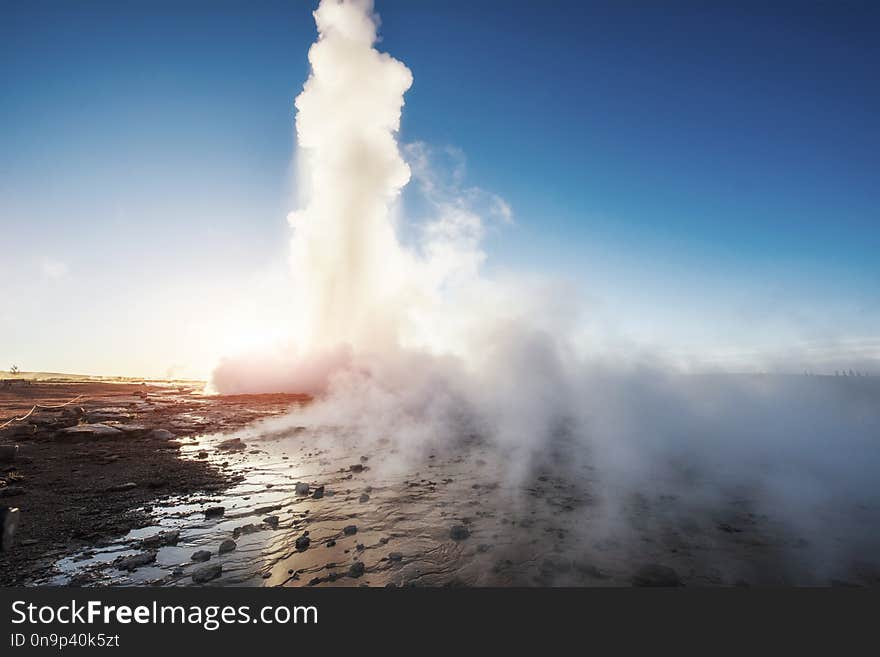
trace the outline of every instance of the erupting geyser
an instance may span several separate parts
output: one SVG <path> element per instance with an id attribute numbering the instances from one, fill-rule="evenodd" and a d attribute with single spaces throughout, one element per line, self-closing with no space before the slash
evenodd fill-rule
<path id="1" fill-rule="evenodd" d="M 301 325 L 297 327 L 297 340 L 307 352 L 347 344 L 360 349 L 395 340 L 396 313 L 400 307 L 411 264 L 397 241 L 390 208 L 410 178 L 410 170 L 400 153 L 396 139 L 405 93 L 412 84 L 412 74 L 402 63 L 375 49 L 376 22 L 371 14 L 372 2 L 364 0 L 353 2 L 322 2 L 314 14 L 320 38 L 309 50 L 311 73 L 295 103 L 302 208 L 288 216 L 293 232 L 291 255 Z"/>
<path id="2" fill-rule="evenodd" d="M 576 481 L 589 471 L 590 499 L 602 508 L 603 528 L 593 522 L 584 533 L 631 537 L 634 512 L 640 523 L 674 523 L 690 514 L 713 514 L 731 496 L 811 537 L 811 556 L 827 561 L 865 554 L 880 544 L 880 531 L 851 514 L 855 508 L 879 508 L 880 414 L 873 396 L 818 378 L 692 375 L 665 363 L 661 355 L 640 353 L 614 359 L 594 346 L 590 357 L 579 348 L 581 310 L 569 288 L 539 277 L 494 279 L 481 274 L 484 217 L 474 209 L 467 194 L 435 199 L 436 219 L 412 227 L 419 238 L 405 244 L 400 237 L 397 199 L 412 175 L 426 176 L 423 187 L 436 192 L 420 145 L 404 149 L 411 163 L 404 161 L 397 139 L 405 93 L 414 81 L 406 65 L 375 49 L 377 20 L 369 0 L 323 0 L 314 14 L 319 37 L 309 51 L 311 73 L 296 101 L 299 209 L 290 214 L 292 286 L 298 316 L 287 346 L 278 352 L 222 361 L 213 382 L 221 392 L 310 392 L 318 394 L 315 403 L 265 427 L 267 432 L 303 425 L 317 441 L 326 429 L 366 449 L 378 439 L 395 441 L 400 462 L 383 462 L 383 467 L 409 467 L 429 450 L 466 450 L 470 440 L 494 450 L 502 482 L 515 495 L 540 467 Z M 632 500 L 665 499 L 649 519 Z M 816 529 L 823 516 L 836 522 L 834 537 Z"/>
<path id="3" fill-rule="evenodd" d="M 405 64 L 375 49 L 378 22 L 370 0 L 324 0 L 314 13 L 319 38 L 309 49 L 311 73 L 296 101 L 297 185 L 300 208 L 287 216 L 292 230 L 290 254 L 292 271 L 289 294 L 294 297 L 296 318 L 289 330 L 289 342 L 274 352 L 225 358 L 214 373 L 214 385 L 223 392 L 324 392 L 336 371 L 354 368 L 353 360 L 387 359 L 404 347 L 426 349 L 434 354 L 461 353 L 475 322 L 494 312 L 488 282 L 477 280 L 477 269 L 484 256 L 479 247 L 483 220 L 462 197 L 436 203 L 437 218 L 418 227 L 420 238 L 407 248 L 400 242 L 394 210 L 402 188 L 410 181 L 411 171 L 396 140 L 405 96 L 414 79 Z M 426 168 L 425 148 L 413 144 L 409 151 L 422 169 Z M 465 321 L 467 304 L 483 308 Z M 507 302 L 494 293 L 494 310 L 502 309 Z M 510 212 L 499 199 L 501 214 Z"/>

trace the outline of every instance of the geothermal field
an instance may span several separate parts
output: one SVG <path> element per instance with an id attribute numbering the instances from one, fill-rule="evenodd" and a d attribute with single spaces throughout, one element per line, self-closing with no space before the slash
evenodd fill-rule
<path id="1" fill-rule="evenodd" d="M 502 445 L 473 433 L 452 433 L 414 442 L 408 431 L 374 432 L 315 422 L 313 399 L 292 395 L 205 396 L 190 383 L 18 382 L 0 389 L 0 419 L 36 400 L 53 401 L 72 394 L 83 395 L 78 404 L 38 411 L 4 435 L 4 443 L 18 442 L 16 458 L 4 458 L 2 498 L 22 508 L 17 546 L 0 559 L 4 585 L 105 585 L 394 586 L 711 586 L 874 585 L 880 577 L 876 528 L 880 520 L 877 505 L 854 497 L 858 482 L 827 488 L 798 474 L 774 491 L 773 461 L 754 460 L 754 472 L 731 472 L 742 457 L 735 448 L 716 468 L 702 456 L 652 454 L 647 462 L 623 464 L 563 429 L 538 450 Z M 877 407 L 878 381 L 829 379 L 782 383 L 801 387 L 799 395 L 864 396 L 864 409 Z M 790 467 L 820 469 L 808 455 Z M 721 384 L 775 387 L 780 381 Z M 734 441 L 739 429 L 733 428 L 724 436 Z"/>
<path id="2" fill-rule="evenodd" d="M 785 284 L 801 285 L 804 275 L 750 281 L 759 303 L 737 287 L 759 266 L 797 266 L 771 247 L 755 247 L 760 264 L 735 263 L 736 276 L 711 278 L 684 266 L 657 304 L 628 277 L 674 261 L 677 241 L 700 235 L 697 261 L 708 267 L 735 261 L 731 227 L 748 223 L 744 212 L 710 240 L 693 227 L 666 230 L 661 221 L 630 230 L 625 262 L 605 277 L 634 298 L 644 342 L 607 319 L 619 306 L 591 301 L 593 277 L 559 275 L 562 259 L 521 244 L 497 267 L 486 242 L 515 223 L 513 209 L 502 197 L 465 183 L 465 167 L 456 149 L 400 139 L 410 93 L 425 106 L 433 80 L 415 82 L 414 71 L 431 66 L 435 52 L 414 59 L 412 71 L 380 38 L 378 16 L 369 0 L 321 0 L 308 27 L 308 76 L 297 78 L 284 126 L 295 129 L 291 200 L 269 228 L 244 209 L 248 231 L 283 244 L 283 263 L 272 274 L 224 278 L 215 297 L 198 291 L 218 261 L 232 269 L 248 246 L 221 242 L 234 223 L 223 213 L 204 221 L 196 238 L 174 237 L 197 212 L 166 207 L 156 217 L 172 216 L 153 257 L 133 251 L 130 270 L 103 263 L 118 246 L 102 246 L 105 234 L 137 246 L 152 239 L 152 223 L 128 219 L 134 205 L 110 200 L 114 218 L 90 235 L 81 269 L 98 268 L 99 285 L 69 288 L 42 321 L 17 320 L 37 312 L 49 287 L 77 274 L 76 268 L 41 259 L 45 287 L 10 307 L 9 359 L 31 346 L 32 361 L 54 355 L 113 375 L 114 359 L 125 359 L 128 378 L 8 371 L 0 375 L 0 503 L 11 529 L 0 557 L 0 584 L 17 586 L 526 587 L 575 586 L 867 586 L 880 584 L 880 353 L 869 325 L 876 308 L 876 270 L 809 287 L 861 331 L 859 339 L 840 337 L 819 320 L 827 306 L 814 303 L 813 313 L 791 310 Z M 263 134 L 232 178 L 182 190 L 196 205 L 272 167 L 259 160 L 271 140 Z M 135 375 L 211 348 L 210 367 L 189 379 Z M 717 331 L 729 344 L 759 334 L 744 350 L 698 349 L 700 327 L 730 316 L 740 322 Z M 563 243 L 591 240 L 584 229 L 538 216 L 534 235 Z M 529 108 L 559 104 L 581 88 L 578 77 L 553 91 L 515 96 Z M 612 61 L 607 94 L 626 99 L 631 87 L 614 82 L 626 59 L 585 60 L 584 69 Z M 779 326 L 795 320 L 809 326 L 824 346 L 791 342 Z M 656 156 L 651 179 L 666 185 L 678 159 Z M 240 349 L 217 338 L 227 320 L 247 334 Z M 203 82 L 249 82 L 252 70 L 243 65 Z M 659 346 L 664 320 L 692 353 Z M 863 280 L 873 301 L 834 306 Z M 686 135 L 668 139 L 684 155 L 710 139 Z M 552 206 L 563 211 L 587 193 L 579 182 Z M 155 278 L 156 291 L 113 297 L 115 285 L 147 285 Z M 211 127 L 198 157 L 223 159 Z M 562 185 L 567 172 L 533 174 L 533 185 Z M 145 199 L 165 160 L 135 181 Z M 649 233 L 664 246 L 651 254 L 631 254 Z M 515 126 L 504 144 L 543 140 Z M 849 255 L 821 261 L 823 272 L 859 261 Z M 591 126 L 579 109 L 572 118 L 574 135 Z M 485 58 L 447 71 L 497 63 L 488 45 Z M 805 220 L 785 238 L 801 240 L 813 225 Z M 188 274 L 166 274 L 176 261 L 195 264 Z M 765 341 L 756 318 L 765 316 L 775 332 Z M 498 159 L 492 172 L 531 165 Z M 642 152 L 615 146 L 619 162 Z M 272 67 L 288 66 L 290 58 L 273 52 Z M 484 124 L 503 120 L 502 112 L 488 109 Z M 435 105 L 437 115 L 456 109 L 450 100 Z M 408 24 L 400 19 L 387 23 L 390 34 Z M 705 304 L 686 314 L 675 303 Z M 650 119 L 676 121 L 676 109 Z M 684 283 L 706 286 L 690 298 Z M 618 196 L 638 196 L 635 181 Z M 419 203 L 402 202 L 405 193 L 418 193 Z M 639 78 L 653 86 L 664 72 Z M 466 129 L 450 118 L 443 130 Z M 155 80 L 144 74 L 131 88 Z M 856 199 L 840 211 L 856 213 Z M 451 172 L 437 163 L 451 157 Z"/>

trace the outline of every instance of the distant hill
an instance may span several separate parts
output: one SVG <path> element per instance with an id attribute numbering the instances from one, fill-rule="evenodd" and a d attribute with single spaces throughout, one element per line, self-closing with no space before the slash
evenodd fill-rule
<path id="1" fill-rule="evenodd" d="M 141 377 L 107 376 L 103 376 L 48 372 L 33 372 L 21 371 L 14 374 L 8 370 L 0 370 L 0 380 L 6 379 L 64 383 L 81 382 L 104 382 L 109 383 L 116 382 L 123 383 L 160 381 L 165 382 L 204 383 L 200 380 L 188 379 L 172 379 Z"/>

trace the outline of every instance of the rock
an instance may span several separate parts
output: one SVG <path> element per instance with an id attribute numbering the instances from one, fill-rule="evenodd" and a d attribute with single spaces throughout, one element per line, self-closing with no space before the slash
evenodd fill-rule
<path id="1" fill-rule="evenodd" d="M 312 494 L 313 499 L 320 499 L 324 497 L 325 487 L 326 486 L 322 485 L 317 487 L 314 491 L 313 496 Z"/>
<path id="2" fill-rule="evenodd" d="M 362 503 L 369 501 L 370 497 L 368 494 L 364 493 L 359 497 L 359 502 Z"/>
<path id="3" fill-rule="evenodd" d="M 216 506 L 214 507 L 209 507 L 205 509 L 205 517 L 207 518 L 223 516 L 225 512 L 225 507 L 221 506 Z"/>
<path id="4" fill-rule="evenodd" d="M 218 554 L 222 554 L 236 550 L 237 545 L 233 539 L 227 539 L 220 543 L 218 550 Z"/>
<path id="5" fill-rule="evenodd" d="M 138 484 L 134 482 L 128 482 L 113 486 L 106 488 L 107 492 L 124 492 L 136 489 L 138 486 Z"/>
<path id="6" fill-rule="evenodd" d="M 357 473 L 361 472 L 365 469 L 364 468 L 363 464 L 358 463 L 350 466 L 349 469 L 350 472 Z"/>
<path id="7" fill-rule="evenodd" d="M 256 508 L 254 511 L 254 514 L 259 515 L 265 513 L 270 513 L 283 507 L 279 504 L 274 505 L 270 505 Z M 249 499 L 247 496 L 243 499 Z"/>
<path id="8" fill-rule="evenodd" d="M 83 424 L 62 429 L 56 433 L 59 437 L 71 439 L 100 439 L 122 437 L 126 435 L 120 430 L 105 424 L 97 423 L 95 424 Z"/>
<path id="9" fill-rule="evenodd" d="M 155 561 L 157 554 L 155 551 L 150 551 L 126 557 L 120 557 L 114 561 L 114 565 L 120 570 L 132 571 L 138 568 L 138 567 L 146 565 Z"/>
<path id="10" fill-rule="evenodd" d="M 358 578 L 363 575 L 365 571 L 365 567 L 364 563 L 360 561 L 355 561 L 351 566 L 348 571 L 348 575 L 353 578 Z"/>
<path id="11" fill-rule="evenodd" d="M 470 532 L 465 526 L 461 525 L 456 525 L 451 528 L 450 532 L 450 536 L 452 539 L 457 541 L 466 539 L 470 536 Z"/>
<path id="12" fill-rule="evenodd" d="M 211 552 L 206 550 L 199 550 L 191 555 L 191 560 L 195 562 L 204 562 L 210 560 L 211 556 Z"/>
<path id="13" fill-rule="evenodd" d="M 659 564 L 647 564 L 639 569 L 633 577 L 632 582 L 634 586 L 645 587 L 673 587 L 682 586 L 682 583 L 676 571 L 669 567 Z"/>
<path id="14" fill-rule="evenodd" d="M 233 529 L 233 536 L 236 538 L 243 534 L 250 534 L 259 530 L 253 523 L 248 523 L 248 524 L 237 527 Z"/>
<path id="15" fill-rule="evenodd" d="M 222 566 L 219 564 L 212 564 L 198 569 L 193 573 L 192 578 L 193 582 L 198 583 L 206 583 L 220 576 L 222 572 Z"/>
<path id="16" fill-rule="evenodd" d="M 295 493 L 298 495 L 308 495 L 310 491 L 310 487 L 308 483 L 299 482 L 295 484 Z"/>
<path id="17" fill-rule="evenodd" d="M 402 553 L 398 552 L 392 552 L 388 554 L 388 559 L 391 561 L 401 561 L 403 557 Z"/>
<path id="18" fill-rule="evenodd" d="M 85 414 L 85 418 L 88 423 L 100 423 L 108 421 L 126 422 L 130 420 L 132 416 L 127 409 L 120 407 L 109 408 L 90 411 Z"/>
<path id="19" fill-rule="evenodd" d="M 116 429 L 125 433 L 130 433 L 134 434 L 146 432 L 147 428 L 145 425 L 133 423 L 116 423 L 111 426 Z"/>
<path id="20" fill-rule="evenodd" d="M 153 429 L 147 434 L 147 438 L 155 440 L 162 440 L 167 441 L 172 440 L 176 438 L 176 434 L 164 429 Z"/>
<path id="21" fill-rule="evenodd" d="M 355 525 L 348 525 L 343 528 L 343 533 L 346 535 L 353 535 L 357 533 L 357 526 Z"/>
<path id="22" fill-rule="evenodd" d="M 235 438 L 223 441 L 217 445 L 217 450 L 230 451 L 234 451 L 241 450 L 246 448 L 246 444 L 239 438 Z"/>
<path id="23" fill-rule="evenodd" d="M 15 461 L 17 457 L 19 449 L 19 445 L 14 444 L 10 445 L 0 445 L 0 463 L 11 463 Z"/>
<path id="24" fill-rule="evenodd" d="M 180 531 L 178 530 L 173 530 L 169 531 L 162 531 L 152 536 L 142 539 L 141 546 L 147 548 L 156 548 L 171 545 L 176 545 L 179 539 Z"/>
<path id="25" fill-rule="evenodd" d="M 278 515 L 272 515 L 264 518 L 263 522 L 275 529 L 278 527 L 279 519 Z"/>
<path id="26" fill-rule="evenodd" d="M 305 551 L 309 546 L 310 542 L 310 538 L 305 535 L 301 535 L 303 536 L 298 537 L 295 542 L 295 546 L 298 551 Z"/>

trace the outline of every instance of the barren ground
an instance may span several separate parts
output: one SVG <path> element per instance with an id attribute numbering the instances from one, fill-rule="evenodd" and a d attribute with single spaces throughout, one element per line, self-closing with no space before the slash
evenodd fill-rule
<path id="1" fill-rule="evenodd" d="M 84 395 L 74 406 L 40 412 L 0 434 L 0 446 L 19 444 L 17 457 L 0 464 L 0 503 L 22 509 L 16 546 L 0 558 L 0 583 L 7 585 L 118 585 L 433 586 L 826 585 L 877 585 L 880 581 L 877 552 L 841 541 L 840 549 L 817 560 L 815 546 L 780 518 L 757 506 L 748 491 L 728 490 L 723 498 L 701 506 L 688 498 L 686 482 L 651 482 L 652 493 L 630 495 L 619 512 L 622 523 L 608 524 L 597 474 L 585 460 L 570 458 L 576 446 L 559 441 L 515 479 L 509 477 L 514 459 L 474 438 L 448 442 L 443 449 L 407 447 L 403 436 L 375 436 L 367 443 L 337 427 L 305 430 L 291 416 L 275 424 L 273 418 L 309 401 L 298 395 L 206 396 L 192 383 L 67 382 L 18 383 L 0 389 L 0 421 L 27 411 L 33 403 L 54 404 Z M 845 509 L 861 527 L 880 527 L 877 508 Z M 836 517 L 817 518 L 833 538 Z"/>

